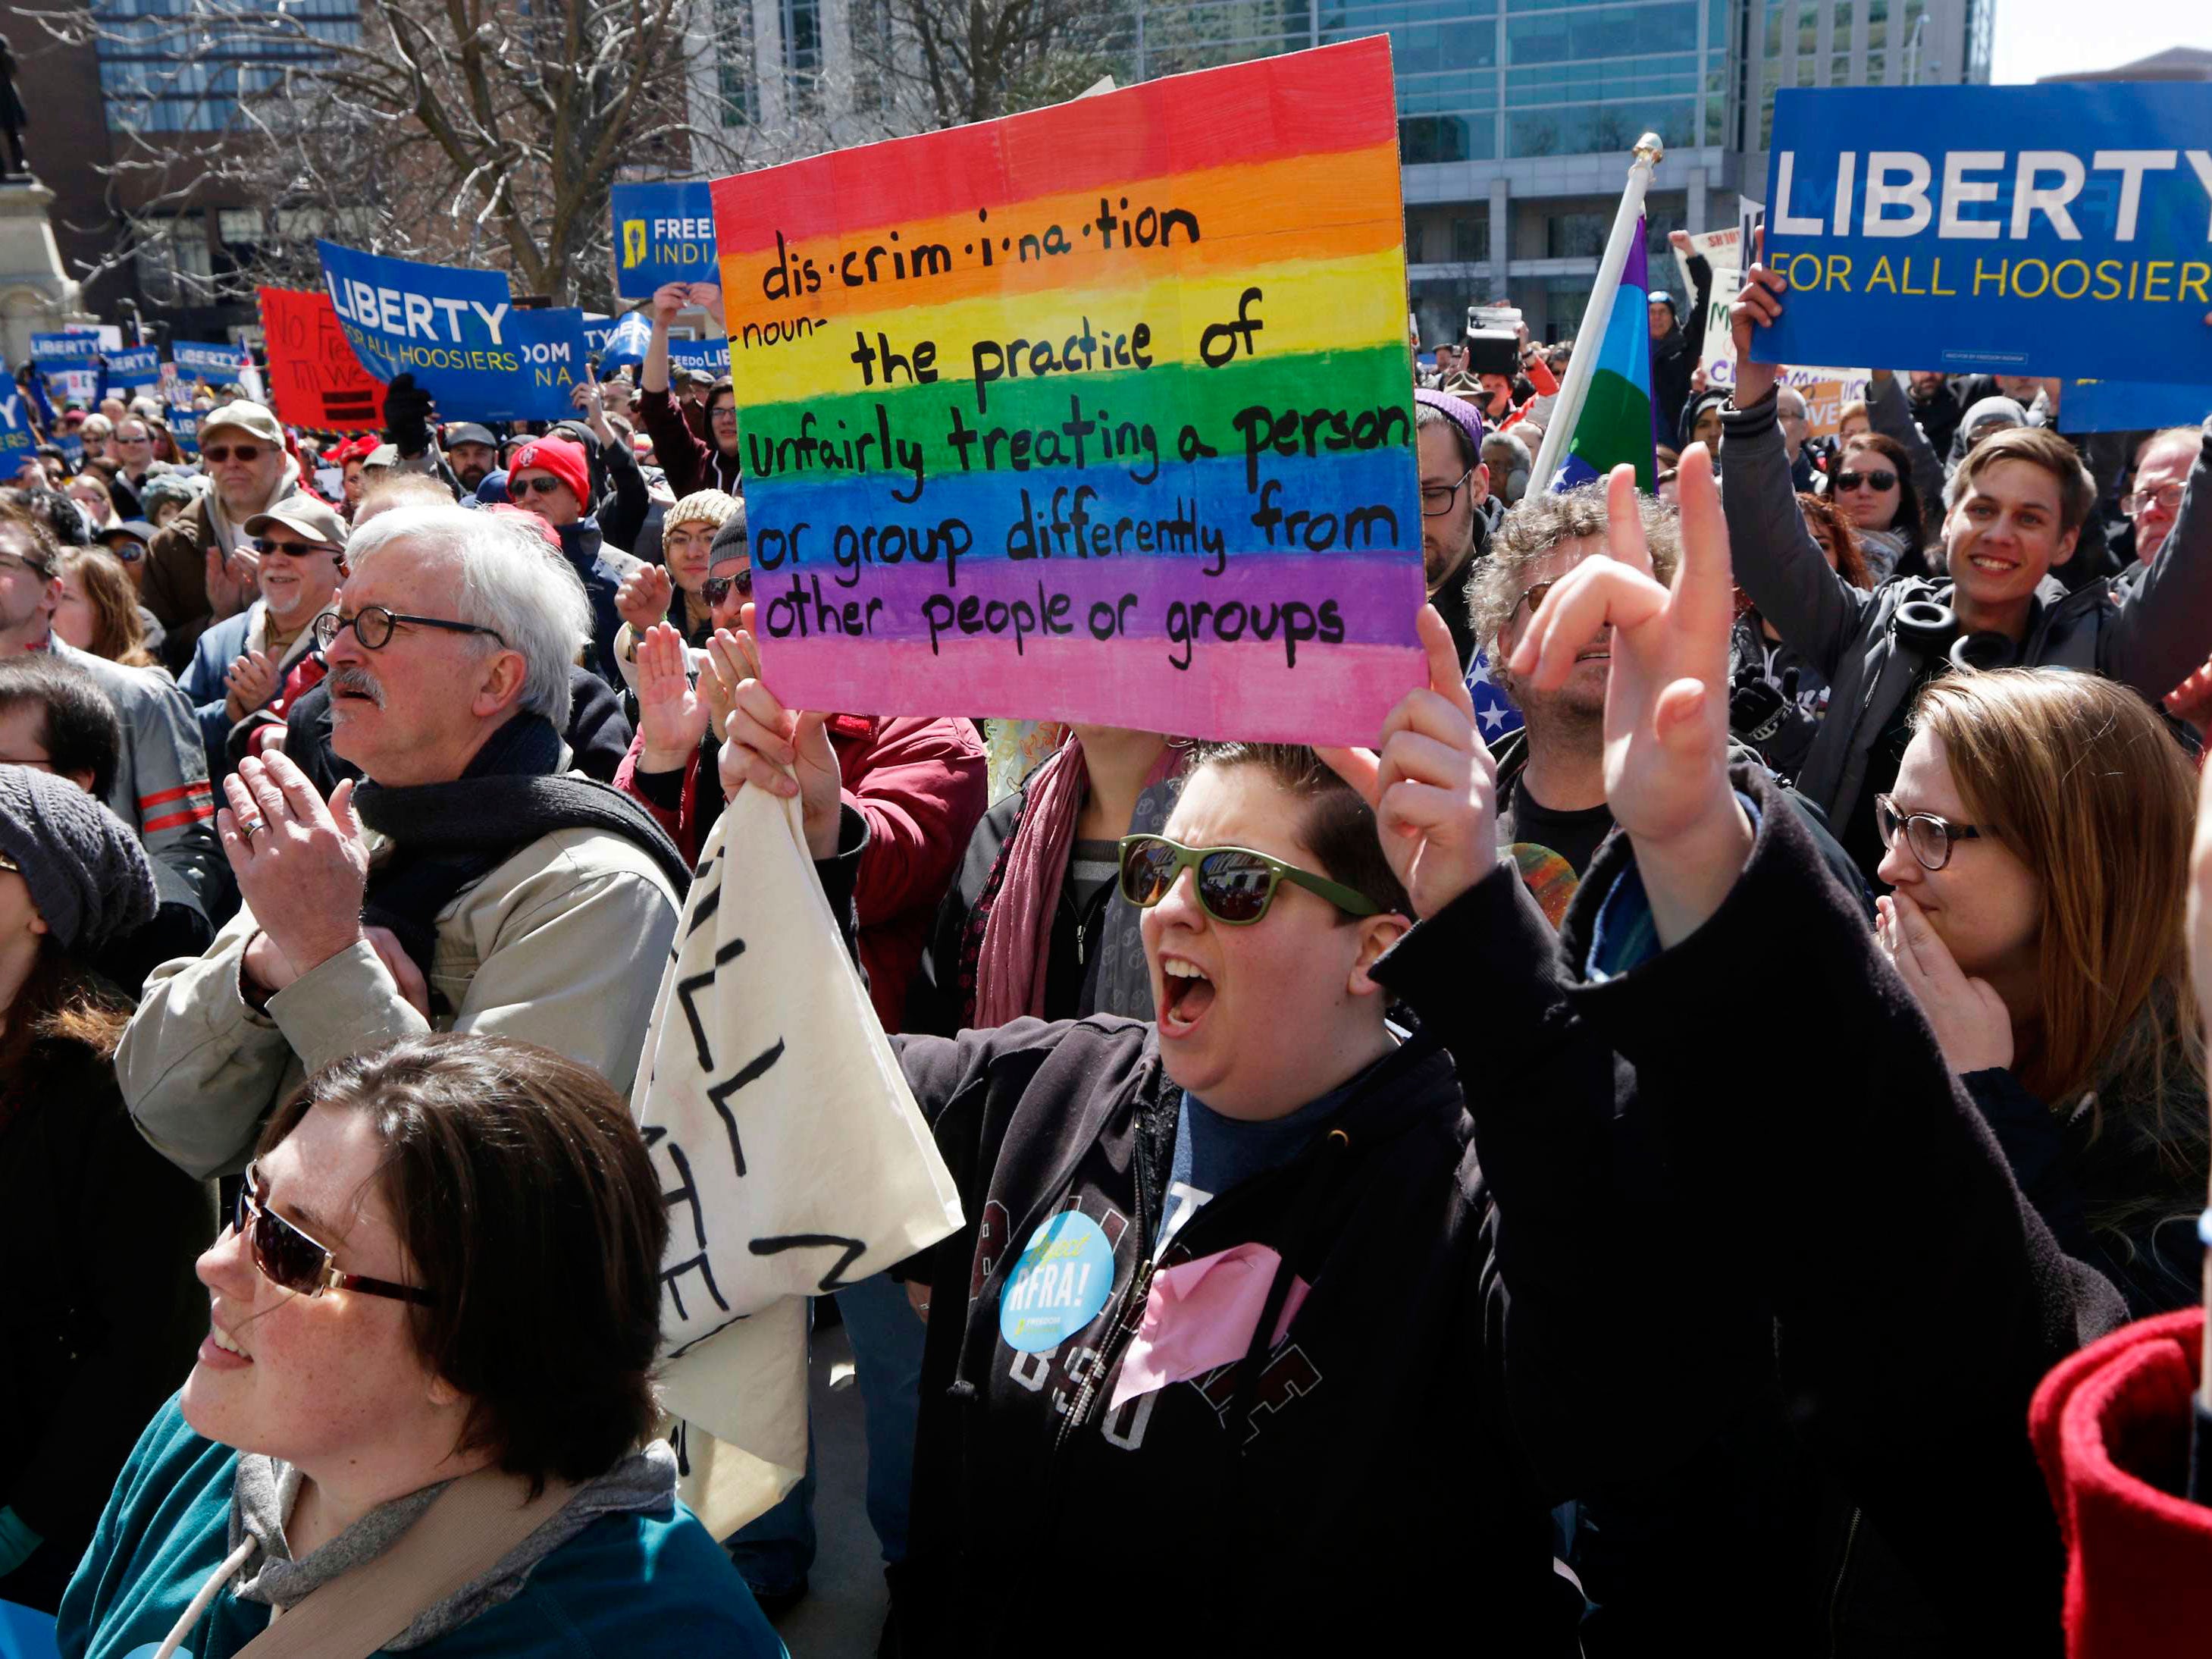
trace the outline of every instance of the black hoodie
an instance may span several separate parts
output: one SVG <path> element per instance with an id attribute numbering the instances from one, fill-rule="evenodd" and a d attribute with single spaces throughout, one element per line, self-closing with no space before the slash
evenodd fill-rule
<path id="1" fill-rule="evenodd" d="M 1561 945 L 1517 882 L 1492 874 L 1405 937 L 1374 972 L 1421 1017 L 1423 1034 L 1370 1069 L 1293 1160 L 1216 1198 L 1177 1237 L 1166 1263 L 1260 1242 L 1283 1254 L 1257 1332 L 1273 1332 L 1292 1275 L 1312 1287 L 1278 1344 L 1106 1412 L 1158 1224 L 1178 1103 L 1149 1024 L 1103 1018 L 893 1041 L 961 1194 L 966 1224 L 920 1261 L 933 1299 L 923 1366 L 910 1555 L 894 1572 L 905 1638 L 915 1654 L 1030 1652 L 1042 1635 L 1080 1652 L 1144 1641 L 1178 1652 L 1426 1650 L 1449 1627 L 1471 1651 L 1514 1656 L 1573 1652 L 1573 1610 L 1551 1567 L 1547 1506 L 1564 1495 L 1684 1473 L 1745 1411 L 1765 1412 L 1812 1491 L 1745 1507 L 1794 1520 L 1833 1492 L 1879 1523 L 1927 1619 L 1960 1644 L 1978 1630 L 2021 1645 L 2056 1630 L 2060 1554 L 2021 1423 L 2036 1378 L 2118 1310 L 2108 1285 L 2068 1270 L 1903 989 L 1869 944 L 1863 914 L 1812 872 L 1820 854 L 1762 772 L 1736 769 L 1759 818 L 1751 862 L 1721 909 L 1682 945 L 1587 984 L 1566 963 L 1590 960 L 1602 901 L 1632 860 L 1616 839 L 1573 906 Z M 1796 1524 L 1688 1541 L 1680 1642 L 1725 1601 L 1791 1652 L 1822 1569 Z M 1044 1353 L 1017 1353 L 1000 1329 L 1008 1272 L 1038 1224 L 1073 1206 L 1111 1243 L 1112 1291 L 1092 1322 Z M 1737 1000 L 1715 993 L 1769 956 L 1778 930 L 1812 951 L 1814 984 L 1763 1004 L 1745 1032 Z M 835 913 L 847 917 L 862 833 L 848 811 L 842 858 L 819 867 Z M 1724 1075 L 1788 1077 L 1787 1087 L 1714 1088 Z M 1866 1212 L 1877 1189 L 1906 1205 Z"/>

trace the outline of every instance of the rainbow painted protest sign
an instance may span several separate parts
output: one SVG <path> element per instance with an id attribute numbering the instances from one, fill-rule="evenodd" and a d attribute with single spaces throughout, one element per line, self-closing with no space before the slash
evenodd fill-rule
<path id="1" fill-rule="evenodd" d="M 1396 699 L 1425 678 L 1413 627 L 1424 590 L 1405 318 L 1402 222 L 1388 40 L 1376 39 L 1171 79 L 976 126 L 854 149 L 714 182 L 713 191 L 765 665 L 787 704 L 848 712 L 1024 716 L 1265 739 L 1370 743 Z"/>

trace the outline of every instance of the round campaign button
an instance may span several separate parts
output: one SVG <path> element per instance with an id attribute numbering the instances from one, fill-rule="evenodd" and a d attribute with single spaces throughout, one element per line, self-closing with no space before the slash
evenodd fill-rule
<path id="1" fill-rule="evenodd" d="M 1087 1326 L 1102 1310 L 1110 1296 L 1115 1273 L 1113 1253 L 1100 1226 L 1088 1217 L 1071 1209 L 1053 1216 L 1034 1231 L 1008 1279 L 1000 1298 L 1000 1334 L 1008 1346 L 1021 1352 L 1038 1352 L 1053 1347 Z"/>

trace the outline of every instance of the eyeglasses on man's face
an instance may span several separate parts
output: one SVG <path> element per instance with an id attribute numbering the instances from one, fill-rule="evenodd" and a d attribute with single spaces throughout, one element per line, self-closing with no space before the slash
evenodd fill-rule
<path id="1" fill-rule="evenodd" d="M 326 611 L 317 617 L 312 626 L 317 646 L 327 653 L 341 633 L 351 629 L 363 650 L 374 652 L 386 648 L 400 628 L 422 628 L 447 632 L 487 635 L 505 647 L 504 638 L 494 629 L 457 620 L 396 612 L 373 604 L 349 615 Z"/>
<path id="2" fill-rule="evenodd" d="M 2154 506 L 2166 513 L 2177 513 L 2185 493 L 2185 485 L 2177 481 L 2152 489 L 2135 491 L 2122 498 L 2119 505 L 2124 514 L 2130 519 L 2136 518 Z"/>
<path id="3" fill-rule="evenodd" d="M 1449 485 L 1424 483 L 1420 488 L 1421 510 L 1425 517 L 1442 516 L 1450 512 L 1458 491 L 1468 483 L 1474 469 L 1471 466 Z"/>

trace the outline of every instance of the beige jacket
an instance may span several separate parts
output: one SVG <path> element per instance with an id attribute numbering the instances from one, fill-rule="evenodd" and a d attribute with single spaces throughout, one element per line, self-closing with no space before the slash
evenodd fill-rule
<path id="1" fill-rule="evenodd" d="M 440 1028 L 533 1041 L 597 1070 L 627 1097 L 678 919 L 680 900 L 648 854 L 619 836 L 580 828 L 540 837 L 458 896 L 438 918 L 430 986 L 458 1012 Z M 263 1120 L 312 1073 L 335 1060 L 430 1030 L 366 942 L 338 954 L 270 998 L 265 1013 L 248 1006 L 239 988 L 243 954 L 258 926 L 243 907 L 201 957 L 169 962 L 153 973 L 115 1059 L 131 1119 L 153 1147 L 198 1179 L 239 1170 L 249 1159 Z"/>

